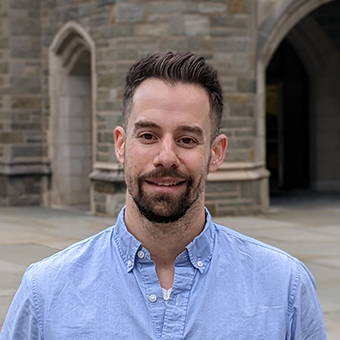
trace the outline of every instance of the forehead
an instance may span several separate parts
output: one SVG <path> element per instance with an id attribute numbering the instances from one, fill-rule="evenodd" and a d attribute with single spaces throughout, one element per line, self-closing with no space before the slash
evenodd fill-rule
<path id="1" fill-rule="evenodd" d="M 145 113 L 162 116 L 164 118 L 169 115 L 176 115 L 185 119 L 210 119 L 210 103 L 207 91 L 201 86 L 197 84 L 191 84 L 178 82 L 173 85 L 158 79 L 151 78 L 142 82 L 137 88 L 133 97 L 130 118 L 135 119 L 136 115 L 147 114 Z"/>

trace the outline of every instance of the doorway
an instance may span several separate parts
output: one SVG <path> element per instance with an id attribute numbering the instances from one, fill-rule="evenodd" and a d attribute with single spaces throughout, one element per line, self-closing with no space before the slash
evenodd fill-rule
<path id="1" fill-rule="evenodd" d="M 270 183 L 270 194 L 276 196 L 294 190 L 308 189 L 310 186 L 310 145 L 309 82 L 308 75 L 302 62 L 293 48 L 285 38 L 274 54 L 267 68 L 266 75 L 266 156 L 267 168 L 271 172 Z"/>

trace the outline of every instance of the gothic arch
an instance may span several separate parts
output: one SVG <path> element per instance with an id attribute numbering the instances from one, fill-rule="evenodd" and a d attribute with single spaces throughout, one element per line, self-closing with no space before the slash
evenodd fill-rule
<path id="1" fill-rule="evenodd" d="M 263 63 L 265 68 L 266 67 L 276 49 L 282 40 L 294 26 L 313 10 L 324 4 L 335 0 L 287 0 L 278 2 L 270 14 L 259 28 L 257 35 L 257 59 Z"/>
<path id="2" fill-rule="evenodd" d="M 53 40 L 49 50 L 49 86 L 50 108 L 50 121 L 48 133 L 48 153 L 51 163 L 52 174 L 51 183 L 51 189 L 46 196 L 45 204 L 49 206 L 61 206 L 88 205 L 90 201 L 90 183 L 89 176 L 93 166 L 94 148 L 94 138 L 95 134 L 93 128 L 94 120 L 93 116 L 95 100 L 95 70 L 94 66 L 95 46 L 93 40 L 85 29 L 76 22 L 68 22 L 62 27 Z"/>
<path id="3" fill-rule="evenodd" d="M 333 163 L 335 152 L 331 143 L 327 142 L 329 135 L 334 134 L 334 125 L 330 123 L 340 110 L 340 104 L 338 98 L 338 85 L 340 78 L 339 53 L 317 23 L 308 14 L 320 6 L 332 1 L 320 0 L 302 1 L 289 1 L 277 4 L 272 13 L 261 26 L 258 32 L 257 57 L 257 125 L 258 129 L 256 155 L 257 159 L 265 161 L 265 76 L 266 68 L 273 54 L 285 36 L 294 48 L 303 62 L 310 77 L 310 109 L 311 121 L 310 130 L 312 134 L 310 149 L 311 169 L 311 188 L 317 191 L 340 191 L 340 179 L 333 175 L 327 178 L 328 169 L 332 169 L 336 172 L 337 165 Z M 323 155 L 329 154 L 328 158 Z"/>
<path id="4" fill-rule="evenodd" d="M 326 73 L 329 74 L 338 68 L 337 51 L 325 33 L 315 21 L 315 20 L 310 17 L 306 17 L 298 23 L 294 29 L 287 34 L 286 38 L 293 47 L 303 62 L 310 76 L 314 78 Z"/>

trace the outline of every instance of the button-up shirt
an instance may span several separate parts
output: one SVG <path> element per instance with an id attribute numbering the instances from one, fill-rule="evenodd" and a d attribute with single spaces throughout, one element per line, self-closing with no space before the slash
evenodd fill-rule
<path id="1" fill-rule="evenodd" d="M 302 263 L 284 252 L 212 222 L 209 213 L 206 214 L 206 224 L 201 234 L 196 237 L 176 259 L 173 285 L 169 300 L 165 303 L 153 262 L 148 251 L 128 231 L 124 222 L 124 212 L 122 210 L 115 225 L 52 256 L 32 265 L 27 269 L 9 310 L 0 336 L 1 340 L 16 340 L 111 339 L 177 339 L 282 340 L 304 339 L 313 340 L 322 340 L 326 339 L 321 313 L 312 276 Z"/>

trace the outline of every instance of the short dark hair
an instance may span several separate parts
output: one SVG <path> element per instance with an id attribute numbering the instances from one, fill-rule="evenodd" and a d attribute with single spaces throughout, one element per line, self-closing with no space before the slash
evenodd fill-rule
<path id="1" fill-rule="evenodd" d="M 207 64 L 205 60 L 202 56 L 198 56 L 191 53 L 177 53 L 169 52 L 165 54 L 152 54 L 133 65 L 130 69 L 126 77 L 126 84 L 123 99 L 123 125 L 126 129 L 128 118 L 132 108 L 133 97 L 138 86 L 145 80 L 149 78 L 153 78 L 162 80 L 172 85 L 179 83 L 197 84 L 203 87 L 207 92 L 210 102 L 210 111 L 212 126 L 212 142 L 219 133 L 223 108 L 223 99 L 221 87 L 217 78 L 217 71 Z"/>

